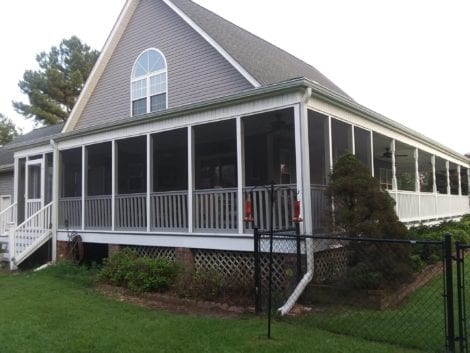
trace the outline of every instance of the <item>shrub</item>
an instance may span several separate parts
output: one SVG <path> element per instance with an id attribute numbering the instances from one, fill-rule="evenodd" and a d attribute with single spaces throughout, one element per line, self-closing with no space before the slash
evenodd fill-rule
<path id="1" fill-rule="evenodd" d="M 178 266 L 172 261 L 161 258 L 140 257 L 133 251 L 129 249 L 124 249 L 117 252 L 104 261 L 103 267 L 100 273 L 100 277 L 104 280 L 109 282 L 114 285 L 122 286 L 138 292 L 149 291 L 163 291 L 169 288 L 174 282 L 178 272 Z"/>

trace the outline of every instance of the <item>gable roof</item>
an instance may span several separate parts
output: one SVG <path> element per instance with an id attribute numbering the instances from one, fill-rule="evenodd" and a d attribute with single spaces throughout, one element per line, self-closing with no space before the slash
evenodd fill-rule
<path id="1" fill-rule="evenodd" d="M 258 37 L 226 20 L 201 6 L 189 0 L 161 0 L 173 10 L 211 45 L 237 70 L 255 87 L 263 86 L 286 81 L 291 79 L 304 77 L 337 94 L 347 99 L 353 101 L 347 94 L 325 76 L 312 66 Z M 115 25 L 105 44 L 101 53 L 62 131 L 65 132 L 73 130 L 76 124 L 106 67 L 133 14 L 140 0 L 127 0 Z"/>
<path id="2" fill-rule="evenodd" d="M 25 142 L 29 142 L 33 143 L 34 141 L 60 133 L 65 123 L 61 123 L 53 125 L 37 128 L 25 134 L 17 136 L 13 141 L 9 143 L 9 146 Z"/>
<path id="3" fill-rule="evenodd" d="M 285 51 L 249 32 L 228 21 L 223 18 L 190 0 L 169 0 L 174 4 L 222 47 L 252 76 L 262 85 L 266 85 L 286 81 L 290 79 L 304 77 L 309 79 L 328 89 L 345 97 L 351 99 L 345 92 L 315 68 Z"/>

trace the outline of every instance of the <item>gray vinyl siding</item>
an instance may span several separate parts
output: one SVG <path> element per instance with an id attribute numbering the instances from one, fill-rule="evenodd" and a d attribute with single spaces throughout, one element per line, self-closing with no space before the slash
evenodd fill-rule
<path id="1" fill-rule="evenodd" d="M 13 179 L 13 171 L 9 172 L 6 172 L 0 173 L 0 195 L 11 195 L 13 198 L 13 188 L 14 184 Z"/>
<path id="2" fill-rule="evenodd" d="M 87 127 L 98 123 L 111 122 L 130 116 L 130 76 L 134 62 L 140 53 L 149 48 L 156 48 L 162 51 L 166 58 L 168 66 L 168 107 L 171 108 L 208 99 L 239 92 L 253 87 L 234 67 L 205 40 L 162 1 L 154 0 L 141 0 L 123 35 L 114 52 L 77 124 L 76 129 Z"/>

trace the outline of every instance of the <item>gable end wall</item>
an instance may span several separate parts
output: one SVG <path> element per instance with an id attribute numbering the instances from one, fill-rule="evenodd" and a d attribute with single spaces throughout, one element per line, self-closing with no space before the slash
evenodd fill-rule
<path id="1" fill-rule="evenodd" d="M 130 116 L 130 77 L 133 64 L 138 55 L 146 49 L 153 47 L 162 51 L 166 58 L 168 65 L 168 102 L 169 108 L 175 107 L 242 91 L 253 87 L 242 75 L 205 40 L 172 10 L 160 0 L 141 0 L 83 112 L 75 128 L 80 129 L 99 123 L 116 121 Z"/>

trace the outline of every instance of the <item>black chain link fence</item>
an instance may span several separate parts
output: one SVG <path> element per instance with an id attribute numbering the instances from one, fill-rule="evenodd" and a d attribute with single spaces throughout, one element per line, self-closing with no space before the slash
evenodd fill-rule
<path id="1" fill-rule="evenodd" d="M 273 232 L 272 239 L 269 232 L 258 232 L 259 258 L 272 256 L 272 263 L 276 270 L 267 271 L 263 269 L 260 274 L 259 283 L 261 295 L 259 305 L 265 310 L 269 310 L 269 283 L 271 283 L 271 308 L 272 312 L 285 302 L 307 270 L 306 259 L 306 246 L 313 243 L 314 261 L 313 279 L 305 290 L 299 302 L 305 306 L 304 310 L 305 314 L 295 318 L 296 323 L 328 331 L 430 352 L 439 352 L 448 351 L 446 336 L 446 277 L 444 262 L 444 241 L 414 241 L 390 239 L 370 239 L 351 237 L 325 236 L 297 236 L 295 231 Z"/>

